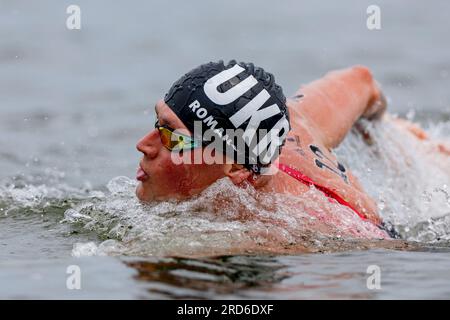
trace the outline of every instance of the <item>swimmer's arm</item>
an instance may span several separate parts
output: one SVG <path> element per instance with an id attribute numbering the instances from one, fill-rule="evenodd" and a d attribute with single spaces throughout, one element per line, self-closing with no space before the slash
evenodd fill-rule
<path id="1" fill-rule="evenodd" d="M 305 96 L 293 102 L 293 108 L 299 109 L 299 113 L 309 122 L 312 130 L 322 141 L 326 147 L 333 148 L 339 145 L 353 125 L 361 116 L 367 116 L 375 102 L 380 101 L 381 93 L 368 68 L 361 66 L 355 66 L 350 68 L 330 72 L 320 79 L 310 83 L 300 88 L 296 94 Z"/>

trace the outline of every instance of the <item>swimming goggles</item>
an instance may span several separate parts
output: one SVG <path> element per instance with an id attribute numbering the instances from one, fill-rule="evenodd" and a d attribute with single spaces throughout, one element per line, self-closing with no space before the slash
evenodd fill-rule
<path id="1" fill-rule="evenodd" d="M 178 133 L 174 133 L 175 129 L 172 128 L 166 125 L 161 125 L 156 120 L 155 127 L 159 132 L 162 145 L 170 151 L 179 150 L 188 150 L 196 148 L 201 146 L 201 143 L 199 143 L 191 136 Z"/>

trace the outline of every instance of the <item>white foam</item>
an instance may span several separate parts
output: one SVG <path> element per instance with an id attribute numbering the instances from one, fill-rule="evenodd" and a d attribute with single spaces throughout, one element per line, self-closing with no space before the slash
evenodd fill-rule
<path id="1" fill-rule="evenodd" d="M 396 226 L 404 238 L 411 240 L 419 240 L 434 241 L 440 239 L 448 239 L 450 228 L 441 226 L 437 228 L 436 223 L 431 221 L 441 221 L 443 217 L 450 216 L 450 200 L 448 190 L 448 185 L 450 181 L 450 157 L 438 152 L 435 145 L 436 140 L 449 142 L 448 130 L 450 123 L 446 122 L 431 126 L 429 141 L 423 141 L 396 125 L 394 121 L 373 122 L 361 121 L 375 143 L 371 146 L 367 145 L 355 131 L 349 135 L 336 151 L 339 158 L 343 160 L 361 181 L 368 193 L 377 201 L 380 212 L 384 219 Z"/>
<path id="2" fill-rule="evenodd" d="M 107 254 L 160 255 L 187 255 L 233 251 L 240 248 L 257 248 L 270 249 L 317 240 L 322 237 L 379 238 L 385 235 L 370 223 L 362 221 L 354 212 L 337 204 L 326 201 L 323 194 L 313 188 L 301 198 L 281 195 L 260 195 L 251 188 L 243 189 L 235 186 L 227 179 L 220 180 L 200 195 L 187 201 L 178 202 L 170 201 L 141 205 L 132 194 L 137 183 L 122 177 L 115 180 L 113 184 L 121 184 L 122 188 L 120 193 L 109 194 L 105 199 L 84 202 L 66 211 L 65 221 L 71 223 L 75 221 L 85 229 L 96 231 L 99 235 L 119 241 L 122 247 L 108 246 Z M 104 252 L 102 247 L 99 252 Z"/>

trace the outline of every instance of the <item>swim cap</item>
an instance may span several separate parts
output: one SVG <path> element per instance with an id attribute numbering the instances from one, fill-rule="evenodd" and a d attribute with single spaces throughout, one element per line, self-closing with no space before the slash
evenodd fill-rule
<path id="1" fill-rule="evenodd" d="M 225 66 L 222 60 L 218 62 L 211 62 L 201 65 L 187 73 L 174 83 L 166 95 L 164 100 L 190 131 L 194 133 L 194 138 L 202 141 L 204 145 L 208 145 L 203 136 L 200 136 L 197 129 L 201 127 L 203 133 L 208 130 L 216 137 L 226 143 L 227 155 L 230 155 L 228 150 L 232 150 L 233 160 L 240 159 L 239 163 L 256 173 L 260 173 L 262 167 L 266 167 L 277 158 L 285 141 L 285 137 L 290 129 L 289 116 L 285 97 L 280 86 L 275 83 L 275 79 L 273 75 L 250 63 L 237 62 L 233 59 Z M 236 133 L 231 137 L 229 129 L 233 129 Z"/>

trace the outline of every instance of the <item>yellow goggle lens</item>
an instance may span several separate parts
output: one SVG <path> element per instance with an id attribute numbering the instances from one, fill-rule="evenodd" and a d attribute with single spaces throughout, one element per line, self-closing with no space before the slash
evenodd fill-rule
<path id="1" fill-rule="evenodd" d="M 164 146 L 165 147 L 171 151 L 175 149 L 188 149 L 195 148 L 197 145 L 191 138 L 178 134 L 175 133 L 169 129 L 164 127 L 159 126 L 158 128 L 160 133 L 161 141 Z"/>

